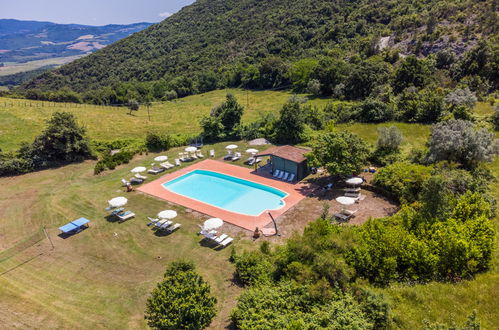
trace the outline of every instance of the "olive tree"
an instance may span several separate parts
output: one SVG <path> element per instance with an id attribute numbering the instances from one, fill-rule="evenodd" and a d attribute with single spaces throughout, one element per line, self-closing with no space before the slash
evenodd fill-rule
<path id="1" fill-rule="evenodd" d="M 128 107 L 130 111 L 129 113 L 131 116 L 132 112 L 133 111 L 138 111 L 140 106 L 140 105 L 137 100 L 133 99 L 131 99 L 128 103 Z"/>
<path id="2" fill-rule="evenodd" d="M 152 292 L 147 302 L 145 316 L 149 326 L 155 329 L 203 329 L 209 325 L 216 313 L 216 298 L 211 295 L 210 287 L 195 270 L 194 264 L 188 262 L 179 261 L 173 262 L 167 270 L 163 279 Z"/>
<path id="3" fill-rule="evenodd" d="M 378 128 L 378 132 L 377 149 L 380 150 L 385 150 L 389 152 L 395 152 L 399 151 L 400 146 L 403 140 L 403 136 L 400 130 L 395 126 L 391 126 L 389 127 L 382 127 Z"/>
<path id="4" fill-rule="evenodd" d="M 472 122 L 463 120 L 450 120 L 433 126 L 429 142 L 429 149 L 428 160 L 431 162 L 445 161 L 458 162 L 468 169 L 476 168 L 482 162 L 488 162 L 492 161 L 494 156 L 498 154 L 499 150 L 499 146 L 498 139 L 495 138 L 495 134 L 484 128 L 478 128 Z"/>

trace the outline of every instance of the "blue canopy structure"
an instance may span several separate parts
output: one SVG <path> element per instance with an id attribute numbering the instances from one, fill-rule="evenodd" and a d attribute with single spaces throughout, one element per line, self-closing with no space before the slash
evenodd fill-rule
<path id="1" fill-rule="evenodd" d="M 60 230 L 65 233 L 68 233 L 79 229 L 84 226 L 90 222 L 91 221 L 85 218 L 80 218 L 78 219 L 73 221 L 63 226 L 59 227 L 59 231 Z"/>

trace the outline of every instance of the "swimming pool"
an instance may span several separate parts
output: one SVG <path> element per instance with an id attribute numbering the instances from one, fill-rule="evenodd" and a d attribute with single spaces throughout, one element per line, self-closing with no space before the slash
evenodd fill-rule
<path id="1" fill-rule="evenodd" d="M 266 210 L 277 210 L 285 205 L 283 199 L 288 194 L 275 188 L 242 179 L 216 172 L 204 170 L 195 170 L 161 185 L 166 189 L 183 196 L 233 212 L 246 215 L 257 216 Z"/>

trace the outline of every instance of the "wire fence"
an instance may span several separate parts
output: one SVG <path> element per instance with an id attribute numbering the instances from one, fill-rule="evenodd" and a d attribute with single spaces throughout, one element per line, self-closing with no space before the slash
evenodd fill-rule
<path id="1" fill-rule="evenodd" d="M 13 246 L 7 249 L 0 252 L 0 263 L 11 258 L 31 247 L 43 240 L 47 238 L 47 237 L 43 228 L 44 227 L 40 227 L 36 232 L 32 234 L 28 237 L 17 243 Z"/>

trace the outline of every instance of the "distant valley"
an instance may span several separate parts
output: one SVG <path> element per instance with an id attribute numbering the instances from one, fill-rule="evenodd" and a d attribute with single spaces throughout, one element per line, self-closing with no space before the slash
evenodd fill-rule
<path id="1" fill-rule="evenodd" d="M 47 69 L 56 66 L 64 64 L 91 53 L 128 36 L 149 27 L 153 23 L 138 23 L 127 25 L 90 26 L 73 24 L 59 24 L 48 22 L 24 21 L 9 19 L 0 19 L 0 77 L 39 69 L 43 67 Z M 5 85 L 7 80 L 11 83 L 11 79 L 0 80 L 0 85 Z"/>

